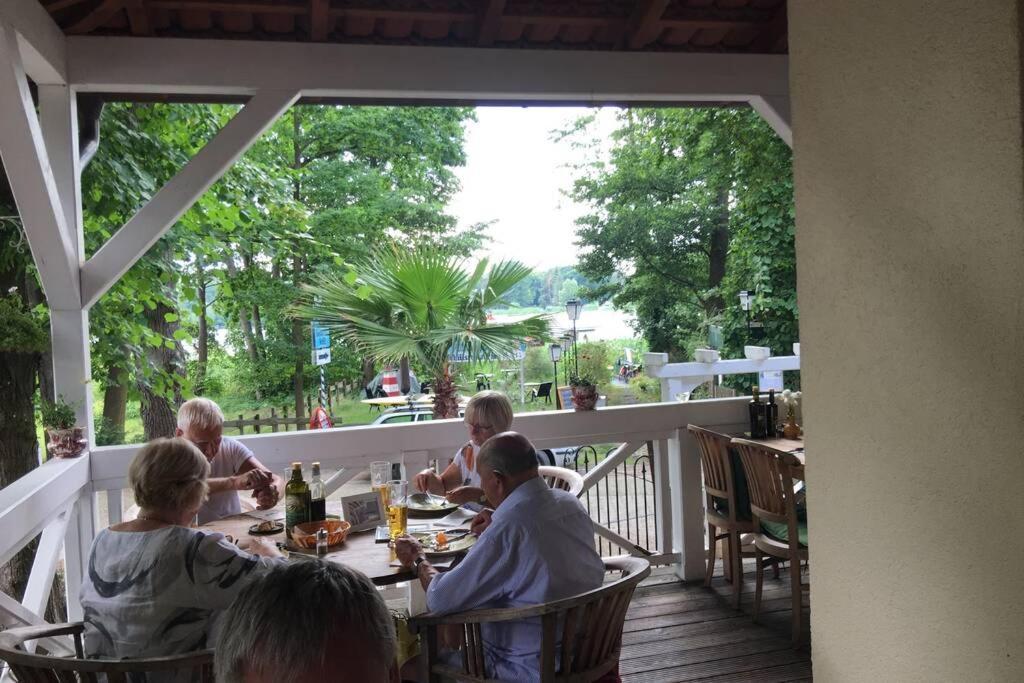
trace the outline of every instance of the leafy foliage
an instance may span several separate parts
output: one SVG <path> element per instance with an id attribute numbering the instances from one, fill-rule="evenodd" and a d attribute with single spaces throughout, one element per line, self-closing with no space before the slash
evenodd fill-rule
<path id="1" fill-rule="evenodd" d="M 560 135 L 565 143 L 594 150 L 588 163 L 578 168 L 571 196 L 590 205 L 590 211 L 577 221 L 579 243 L 583 250 L 578 269 L 598 283 L 583 294 L 636 310 L 638 327 L 653 350 L 668 351 L 673 360 L 687 359 L 695 347 L 707 344 L 707 326 L 722 322 L 725 356 L 742 356 L 742 345 L 756 341 L 781 351 L 798 338 L 791 163 L 790 150 L 753 111 L 740 109 L 638 109 L 623 111 L 606 155 L 588 135 L 590 117 L 584 116 Z M 763 324 L 763 338 L 748 338 L 745 316 L 737 304 L 741 288 L 755 294 L 752 317 Z"/>
<path id="2" fill-rule="evenodd" d="M 49 345 L 49 337 L 45 324 L 45 320 L 25 309 L 20 297 L 12 294 L 8 296 L 0 296 L 0 329 L 3 333 L 0 337 L 0 351 L 17 353 L 34 354 L 43 352 Z"/>
<path id="3" fill-rule="evenodd" d="M 550 333 L 548 321 L 542 316 L 531 316 L 512 323 L 497 324 L 487 321 L 487 310 L 501 303 L 505 294 L 531 272 L 517 261 L 501 261 L 493 265 L 484 259 L 470 272 L 463 269 L 461 260 L 429 247 L 405 250 L 395 246 L 377 252 L 342 274 L 324 276 L 320 282 L 303 286 L 301 301 L 292 311 L 300 319 L 319 322 L 337 332 L 361 353 L 379 362 L 397 364 L 404 359 L 415 361 L 426 369 L 440 386 L 447 385 L 449 356 L 454 351 L 471 362 L 512 358 L 521 340 L 529 337 L 547 339 Z"/>
<path id="4" fill-rule="evenodd" d="M 42 422 L 44 426 L 53 429 L 69 429 L 75 426 L 76 419 L 75 410 L 73 406 L 65 402 L 62 396 L 57 398 L 54 402 L 42 401 L 40 410 Z"/>

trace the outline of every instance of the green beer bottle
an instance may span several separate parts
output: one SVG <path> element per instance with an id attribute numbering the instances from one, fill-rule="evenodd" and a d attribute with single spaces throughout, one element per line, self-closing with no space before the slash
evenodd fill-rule
<path id="1" fill-rule="evenodd" d="M 302 478 L 301 462 L 292 462 L 292 474 L 285 488 L 286 517 L 285 524 L 287 538 L 291 538 L 293 526 L 300 524 L 310 520 L 310 508 L 311 498 L 309 485 Z"/>

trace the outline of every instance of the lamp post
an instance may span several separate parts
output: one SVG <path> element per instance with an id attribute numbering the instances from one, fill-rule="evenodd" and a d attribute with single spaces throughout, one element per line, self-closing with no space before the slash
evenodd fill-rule
<path id="1" fill-rule="evenodd" d="M 561 346 L 564 353 L 569 349 L 571 342 L 571 337 L 567 334 L 561 338 Z M 563 365 L 564 381 L 564 385 L 569 385 L 568 368 L 568 362 L 566 361 Z"/>
<path id="2" fill-rule="evenodd" d="M 558 386 L 557 377 L 558 379 L 557 369 L 557 365 L 562 355 L 562 347 L 557 343 L 551 343 L 549 347 L 550 356 L 554 366 L 554 383 L 553 385 L 555 393 L 557 394 Z M 556 407 L 557 409 L 557 402 Z"/>
<path id="3" fill-rule="evenodd" d="M 570 299 L 566 304 L 566 310 L 569 320 L 571 320 L 573 325 L 573 350 L 574 370 L 578 377 L 578 363 L 576 322 L 579 317 L 582 310 L 582 302 L 576 299 Z"/>
<path id="4" fill-rule="evenodd" d="M 751 337 L 750 322 L 750 313 L 754 299 L 754 295 L 745 290 L 739 292 L 739 297 L 741 308 L 745 313 L 748 333 L 748 341 Z"/>

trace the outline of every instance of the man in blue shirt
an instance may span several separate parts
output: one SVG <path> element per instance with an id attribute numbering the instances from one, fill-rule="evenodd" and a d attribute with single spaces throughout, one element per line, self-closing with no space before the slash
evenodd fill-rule
<path id="1" fill-rule="evenodd" d="M 439 615 L 481 608 L 508 608 L 528 606 L 566 598 L 600 587 L 604 578 L 604 564 L 595 549 L 593 523 L 578 499 L 567 492 L 550 488 L 538 475 L 536 450 L 527 438 L 512 431 L 491 437 L 480 449 L 477 467 L 487 500 L 496 505 L 493 513 L 484 512 L 475 520 L 474 529 L 482 531 L 479 540 L 459 565 L 443 575 L 429 564 L 418 542 L 408 536 L 397 540 L 397 557 L 406 565 L 415 568 L 426 593 L 428 610 Z M 500 680 L 539 680 L 541 627 L 539 619 L 483 624 L 483 637 L 489 675 Z"/>

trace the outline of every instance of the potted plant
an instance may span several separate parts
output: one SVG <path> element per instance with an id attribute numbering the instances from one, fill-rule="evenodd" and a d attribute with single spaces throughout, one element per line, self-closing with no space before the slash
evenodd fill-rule
<path id="1" fill-rule="evenodd" d="M 577 411 L 594 410 L 598 399 L 598 395 L 597 386 L 589 376 L 580 376 L 573 374 L 570 379 L 570 385 L 572 393 L 574 407 Z"/>
<path id="2" fill-rule="evenodd" d="M 51 456 L 65 458 L 77 457 L 85 450 L 86 442 L 83 436 L 83 428 L 75 425 L 76 419 L 74 407 L 63 400 L 63 396 L 59 396 L 57 400 L 51 403 L 44 400 L 41 406 L 41 415 L 48 439 L 48 451 Z"/>
<path id="3" fill-rule="evenodd" d="M 802 392 L 798 391 L 793 392 L 787 389 L 782 392 L 781 398 L 786 407 L 786 421 L 783 430 L 783 436 L 788 439 L 798 439 L 802 430 L 796 421 L 796 412 L 802 396 Z"/>

